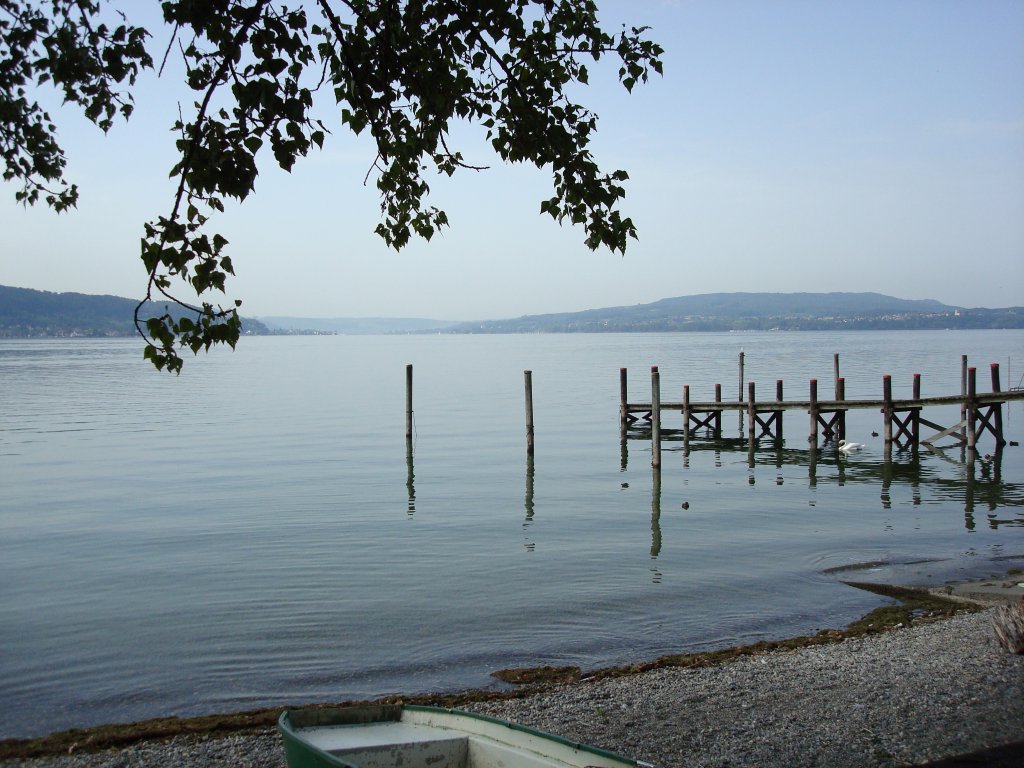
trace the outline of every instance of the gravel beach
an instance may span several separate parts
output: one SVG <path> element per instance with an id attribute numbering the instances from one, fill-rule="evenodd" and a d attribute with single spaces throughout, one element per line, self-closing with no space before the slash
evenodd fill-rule
<path id="1" fill-rule="evenodd" d="M 709 668 L 658 670 L 630 676 L 563 686 L 524 699 L 473 704 L 467 708 L 515 721 L 668 768 L 699 766 L 885 766 L 921 764 L 1024 740 L 1024 656 L 1011 655 L 996 644 L 991 626 L 991 610 L 833 644 L 767 653 Z M 276 732 L 271 729 L 213 737 L 182 737 L 160 742 L 143 742 L 116 750 L 0 762 L 0 767 L 125 768 L 139 766 L 283 768 L 283 754 Z M 991 758 L 963 764 L 995 765 Z"/>

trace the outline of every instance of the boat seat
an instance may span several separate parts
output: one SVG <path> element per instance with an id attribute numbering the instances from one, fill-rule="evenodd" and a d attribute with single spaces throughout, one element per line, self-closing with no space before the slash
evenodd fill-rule
<path id="1" fill-rule="evenodd" d="M 394 768 L 399 765 L 403 768 L 465 768 L 467 764 L 468 738 L 464 736 L 457 736 L 448 738 L 417 741 L 410 743 L 396 743 L 335 751 L 331 753 L 359 768 Z"/>
<path id="2" fill-rule="evenodd" d="M 305 728 L 303 734 L 308 742 L 357 768 L 498 768 L 564 768 L 566 763 L 517 746 L 480 735 L 471 735 L 445 728 L 420 723 L 389 722 L 348 727 Z"/>
<path id="3" fill-rule="evenodd" d="M 400 764 L 405 768 L 465 768 L 468 754 L 468 739 L 466 735 L 422 724 L 393 723 L 338 729 L 307 729 L 304 734 L 310 742 L 358 768 L 392 768 Z M 339 749 L 332 744 L 342 730 L 345 734 L 345 746 Z"/>

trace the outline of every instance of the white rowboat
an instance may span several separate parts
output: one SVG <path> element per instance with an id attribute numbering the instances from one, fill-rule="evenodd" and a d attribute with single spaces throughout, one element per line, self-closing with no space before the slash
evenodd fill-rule
<path id="1" fill-rule="evenodd" d="M 281 715 L 278 726 L 282 736 L 289 768 L 466 768 L 637 768 L 646 764 L 536 730 L 481 715 L 456 710 L 416 706 L 385 705 L 288 710 Z"/>

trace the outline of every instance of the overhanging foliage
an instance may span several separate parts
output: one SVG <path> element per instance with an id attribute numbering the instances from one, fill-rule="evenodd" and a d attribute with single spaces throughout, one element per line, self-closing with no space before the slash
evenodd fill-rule
<path id="1" fill-rule="evenodd" d="M 226 308 L 209 302 L 190 303 L 178 297 L 173 287 L 184 281 L 200 297 L 224 289 L 233 266 L 225 238 L 211 230 L 211 219 L 230 198 L 242 202 L 254 189 L 260 153 L 268 153 L 286 171 L 313 148 L 322 147 L 330 131 L 313 113 L 315 99 L 325 94 L 336 104 L 341 124 L 357 134 L 370 133 L 377 155 L 368 163 L 380 195 L 381 219 L 375 231 L 391 247 L 402 248 L 413 234 L 429 239 L 448 222 L 445 212 L 428 204 L 427 174 L 472 168 L 449 142 L 454 121 L 481 124 L 494 151 L 504 162 L 528 162 L 553 173 L 553 195 L 539 204 L 542 213 L 583 227 L 586 246 L 623 252 L 637 229 L 619 210 L 626 171 L 602 172 L 589 149 L 598 117 L 566 95 L 571 83 L 588 83 L 588 65 L 610 55 L 619 61 L 618 77 L 627 91 L 661 69 L 661 49 L 638 27 L 610 33 L 599 24 L 596 3 L 586 0 L 321 0 L 291 5 L 273 0 L 168 0 L 160 6 L 182 60 L 195 101 L 174 126 L 179 157 L 170 174 L 179 180 L 169 212 L 146 224 L 140 253 L 149 277 L 144 302 L 160 295 L 194 311 L 191 316 L 136 317 L 136 326 L 147 341 L 145 354 L 158 368 L 180 372 L 182 346 L 197 351 L 217 343 L 236 344 L 240 330 L 236 300 Z M 117 115 L 131 116 L 131 90 L 140 71 L 155 65 L 145 46 L 149 33 L 122 16 L 116 28 L 101 22 L 101 3 L 88 0 L 0 0 L 0 146 L 5 162 L 4 179 L 22 183 L 15 197 L 28 205 L 42 198 L 58 212 L 76 204 L 78 190 L 64 178 L 65 161 L 52 120 L 34 98 L 34 88 L 51 82 L 105 132 Z"/>

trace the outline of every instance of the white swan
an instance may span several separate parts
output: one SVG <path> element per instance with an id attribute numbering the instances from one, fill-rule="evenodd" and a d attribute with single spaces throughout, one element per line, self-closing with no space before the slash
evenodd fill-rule
<path id="1" fill-rule="evenodd" d="M 839 442 L 839 452 L 848 453 L 858 451 L 864 448 L 864 445 L 856 442 L 849 442 L 842 438 Z"/>

